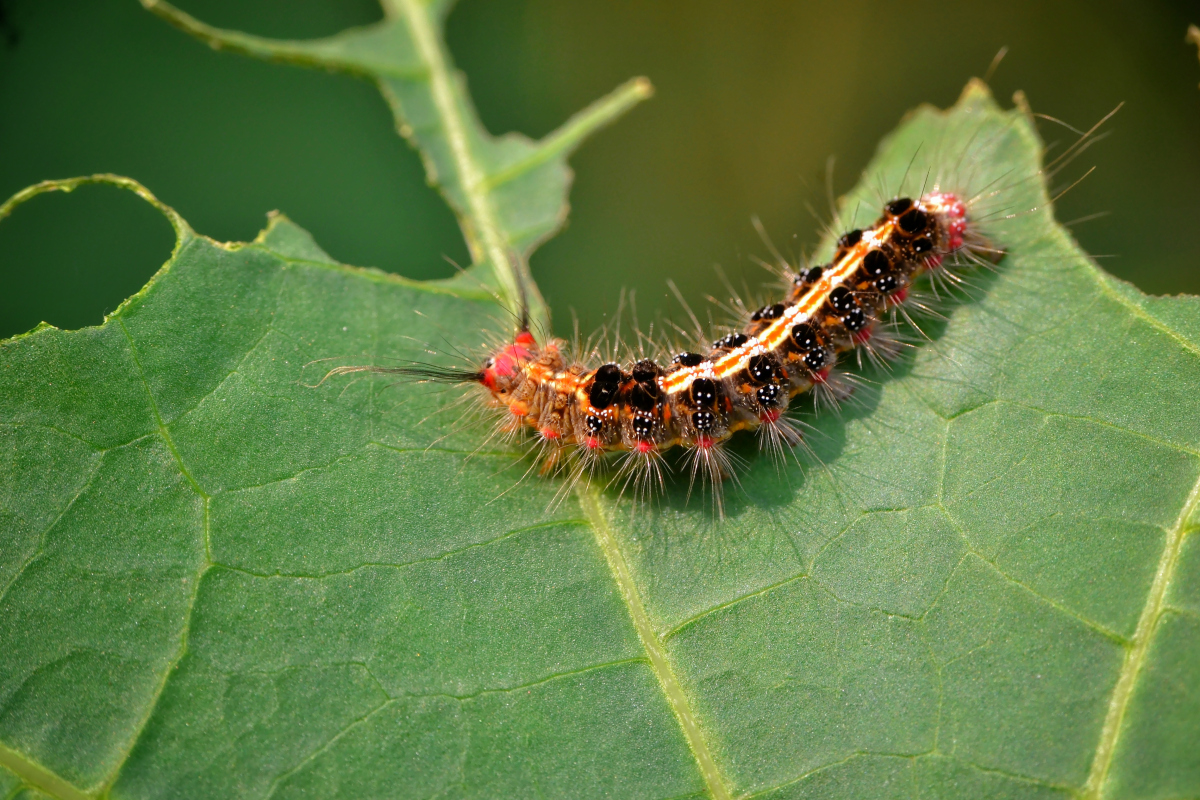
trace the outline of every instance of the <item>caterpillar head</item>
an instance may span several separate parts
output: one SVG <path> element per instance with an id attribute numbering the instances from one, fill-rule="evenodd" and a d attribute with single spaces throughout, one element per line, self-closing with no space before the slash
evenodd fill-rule
<path id="1" fill-rule="evenodd" d="M 497 399 L 502 400 L 510 395 L 522 382 L 526 365 L 537 357 L 537 346 L 533 335 L 527 331 L 521 331 L 516 336 L 512 344 L 506 345 L 483 363 L 480 381 Z"/>

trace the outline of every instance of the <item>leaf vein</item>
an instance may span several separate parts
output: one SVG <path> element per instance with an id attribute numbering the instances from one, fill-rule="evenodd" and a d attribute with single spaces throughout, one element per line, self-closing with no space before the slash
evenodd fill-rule
<path id="1" fill-rule="evenodd" d="M 508 687 L 492 687 L 483 689 L 464 695 L 457 695 L 450 693 L 408 693 L 397 695 L 393 699 L 445 698 L 465 702 L 486 695 L 511 693 L 542 685 L 553 681 L 584 674 L 602 669 L 633 664 L 643 664 L 651 667 L 649 658 L 645 656 L 615 660 L 551 674 L 528 682 Z"/>
<path id="2" fill-rule="evenodd" d="M 1127 649 L 1118 678 L 1115 684 L 1082 797 L 1094 800 L 1101 798 L 1106 778 L 1119 740 L 1122 722 L 1163 609 L 1166 590 L 1174 573 L 1189 518 L 1200 503 L 1200 477 L 1199 475 L 1174 526 L 1168 534 L 1155 576 L 1135 629 L 1131 647 Z"/>
<path id="3" fill-rule="evenodd" d="M 485 183 L 484 172 L 471 148 L 467 127 L 450 68 L 427 9 L 415 0 L 395 0 L 391 4 L 405 20 L 419 56 L 429 70 L 429 86 L 434 105 L 440 118 L 459 181 L 484 251 L 492 263 L 495 275 L 504 286 L 507 299 L 512 303 L 526 291 L 537 291 L 530 286 L 520 288 L 519 283 L 531 284 L 530 276 L 518 274 L 518 266 L 510 263 L 505 239 Z"/>
<path id="4" fill-rule="evenodd" d="M 217 561 L 211 562 L 215 566 L 259 579 L 293 579 L 320 580 L 331 577 L 351 575 L 364 569 L 377 568 L 404 569 L 415 565 L 438 562 L 477 548 L 484 547 L 501 542 L 518 535 L 540 529 L 571 526 L 588 527 L 588 520 L 565 519 L 547 521 L 514 529 L 496 537 L 480 542 L 473 543 L 432 556 L 405 562 L 364 562 L 345 570 L 338 570 L 320 573 L 292 573 L 286 572 L 262 573 Z"/>
<path id="5" fill-rule="evenodd" d="M 180 471 L 201 499 L 203 507 L 202 514 L 201 535 L 204 548 L 204 557 L 193 582 L 192 592 L 185 611 L 178 648 L 169 661 L 150 701 L 147 710 L 118 762 L 104 783 L 105 791 L 111 788 L 119 777 L 121 770 L 139 741 L 159 702 L 174 671 L 187 651 L 188 637 L 202 578 L 211 564 L 209 557 L 211 552 L 209 526 L 211 498 L 199 485 L 185 465 L 159 412 L 158 406 L 145 375 L 135 343 L 123 320 L 114 314 L 114 319 L 120 327 L 129 345 L 132 359 L 146 393 L 160 433 Z"/>
<path id="6" fill-rule="evenodd" d="M 2 602 L 8 591 L 16 583 L 30 563 L 34 561 L 43 551 L 46 539 L 50 532 L 63 518 L 70 510 L 78 499 L 92 484 L 104 461 L 103 452 L 96 459 L 84 483 L 50 524 L 39 534 L 37 543 L 33 551 L 13 575 L 8 582 L 0 591 L 0 602 Z"/>
<path id="7" fill-rule="evenodd" d="M 135 343 L 123 320 L 119 317 L 114 317 L 128 342 L 131 352 L 131 356 L 148 399 L 159 433 L 181 472 L 199 496 L 207 500 L 209 496 L 200 486 L 184 463 L 162 418 L 155 398 L 150 387 L 140 360 Z"/>
<path id="8" fill-rule="evenodd" d="M 281 784 L 333 747 L 338 741 L 352 730 L 365 723 L 373 716 L 396 702 L 395 700 L 390 699 L 384 701 L 364 715 L 353 720 L 327 741 L 304 757 L 299 763 L 281 773 L 273 780 L 265 796 L 265 800 L 270 800 L 275 794 Z"/>
<path id="9" fill-rule="evenodd" d="M 0 743 L 0 765 L 18 776 L 26 785 L 37 789 L 59 800 L 92 800 L 91 796 L 73 784 L 27 756 Z M 18 786 L 18 791 L 24 787 Z"/>
<path id="10" fill-rule="evenodd" d="M 0 427 L 27 428 L 46 430 L 52 431 L 68 438 L 78 441 L 97 453 L 103 453 L 120 446 L 102 447 L 80 436 L 53 425 L 24 421 L 4 421 L 0 423 Z"/>
<path id="11" fill-rule="evenodd" d="M 750 599 L 767 594 L 774 590 L 799 580 L 810 577 L 809 573 L 806 572 L 785 578 L 755 591 L 740 595 L 727 601 L 704 610 L 682 621 L 659 637 L 664 643 L 689 626 L 713 614 L 732 607 Z"/>
<path id="12" fill-rule="evenodd" d="M 1200 347 L 1187 340 L 1176 331 L 1148 312 L 1140 305 L 1132 301 L 1113 288 L 1112 283 L 1115 279 L 1108 276 L 1097 267 L 1093 266 L 1086 271 L 1099 286 L 1103 293 L 1128 309 L 1135 316 L 1174 340 L 1183 348 L 1195 356 L 1200 357 Z"/>
<path id="13" fill-rule="evenodd" d="M 971 550 L 971 554 L 982 561 L 1000 577 L 1027 592 L 1035 598 L 1064 614 L 1073 618 L 1094 632 L 1125 648 L 1132 644 L 1131 640 L 1055 600 L 1041 593 L 1027 584 L 1010 575 L 997 565 L 977 552 Z"/>
<path id="14" fill-rule="evenodd" d="M 1086 415 L 1074 414 L 1044 408 L 1020 401 L 1004 398 L 996 398 L 950 418 L 955 420 L 960 416 L 987 406 L 1004 404 L 1040 413 L 1048 419 L 1053 418 L 1067 419 L 1087 423 L 1121 432 L 1144 440 L 1164 448 L 1194 456 L 1200 458 L 1200 450 L 1195 450 L 1177 443 L 1158 438 L 1148 433 L 1114 423 L 1110 421 Z"/>
<path id="15" fill-rule="evenodd" d="M 864 750 L 857 750 L 842 758 L 810 769 L 798 776 L 753 793 L 740 796 L 739 800 L 752 800 L 798 783 L 816 774 L 834 767 L 848 763 L 858 758 L 867 757 L 879 757 L 911 760 L 922 756 L 933 755 L 932 751 L 925 751 L 917 753 L 904 753 Z"/>

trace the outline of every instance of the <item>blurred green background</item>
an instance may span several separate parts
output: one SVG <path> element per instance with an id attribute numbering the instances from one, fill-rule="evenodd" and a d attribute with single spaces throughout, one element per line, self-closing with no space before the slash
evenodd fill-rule
<path id="1" fill-rule="evenodd" d="M 1081 159 L 1098 170 L 1058 204 L 1060 221 L 1108 213 L 1073 227 L 1082 244 L 1110 271 L 1150 292 L 1200 292 L 1200 88 L 1200 61 L 1183 39 L 1188 22 L 1200 22 L 1197 1 L 1010 0 L 1004 3 L 729 0 L 642 1 L 463 0 L 448 21 L 448 41 L 489 130 L 543 135 L 573 112 L 634 74 L 652 78 L 658 95 L 585 145 L 572 162 L 577 172 L 569 228 L 537 252 L 532 267 L 564 333 L 575 309 L 585 329 L 602 322 L 623 287 L 636 290 L 643 316 L 667 308 L 665 279 L 674 278 L 692 299 L 722 292 L 713 264 L 754 287 L 767 278 L 752 261 L 765 253 L 749 220 L 757 213 L 783 250 L 795 253 L 816 242 L 825 204 L 825 160 L 835 156 L 834 190 L 849 190 L 882 137 L 917 103 L 951 104 L 969 77 L 983 74 L 1002 45 L 1010 50 L 990 84 L 1005 105 L 1015 89 L 1024 89 L 1034 109 L 1084 129 L 1125 100 L 1105 139 Z M 136 0 L 0 0 L 0 196 L 43 179 L 107 171 L 133 176 L 182 213 L 198 231 L 223 240 L 250 240 L 273 208 L 285 211 L 337 259 L 421 278 L 448 276 L 467 255 L 451 213 L 425 181 L 418 159 L 393 132 L 390 115 L 373 86 L 356 79 L 213 52 L 141 9 Z M 155 272 L 170 251 L 172 236 L 163 219 L 133 196 L 102 186 L 29 202 L 0 226 L 0 337 L 19 333 L 44 320 L 68 329 L 97 323 Z M 278 37 L 316 37 L 380 17 L 371 0 L 179 0 L 180 7 L 210 23 Z M 1068 142 L 1068 132 L 1043 122 L 1046 139 Z"/>

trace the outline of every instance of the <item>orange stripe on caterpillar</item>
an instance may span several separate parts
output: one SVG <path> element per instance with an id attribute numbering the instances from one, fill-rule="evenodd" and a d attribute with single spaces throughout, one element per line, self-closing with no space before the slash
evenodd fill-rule
<path id="1" fill-rule="evenodd" d="M 904 302 L 911 282 L 924 271 L 939 268 L 947 256 L 965 247 L 968 224 L 966 206 L 955 195 L 935 191 L 916 201 L 906 198 L 891 201 L 873 227 L 844 234 L 832 263 L 796 274 L 788 302 L 765 307 L 754 314 L 744 331 L 717 340 L 708 356 L 681 353 L 669 368 L 644 359 L 626 369 L 617 364 L 565 366 L 559 340 L 549 340 L 540 349 L 529 331 L 522 331 L 484 365 L 482 382 L 497 403 L 538 432 L 543 440 L 596 450 L 622 450 L 645 454 L 679 444 L 712 448 L 738 430 L 778 424 L 790 398 L 828 382 L 838 354 L 868 344 L 879 315 L 887 308 Z"/>

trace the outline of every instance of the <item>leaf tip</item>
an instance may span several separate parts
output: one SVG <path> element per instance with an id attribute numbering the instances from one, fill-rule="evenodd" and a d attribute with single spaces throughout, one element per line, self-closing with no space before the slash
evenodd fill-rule
<path id="1" fill-rule="evenodd" d="M 1012 98 L 1014 105 L 1020 112 L 1026 116 L 1032 116 L 1033 114 L 1031 106 L 1026 95 L 1023 90 L 1016 90 Z"/>
<path id="2" fill-rule="evenodd" d="M 650 79 L 644 76 L 638 76 L 631 81 L 631 91 L 638 99 L 650 99 L 655 93 L 655 89 Z M 1197 35 L 1200 36 L 1200 31 L 1197 31 Z"/>
<path id="3" fill-rule="evenodd" d="M 984 80 L 973 76 L 967 83 L 962 91 L 957 103 L 988 101 L 994 101 L 994 97 L 990 88 Z"/>

